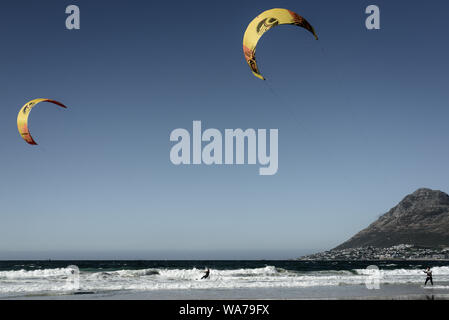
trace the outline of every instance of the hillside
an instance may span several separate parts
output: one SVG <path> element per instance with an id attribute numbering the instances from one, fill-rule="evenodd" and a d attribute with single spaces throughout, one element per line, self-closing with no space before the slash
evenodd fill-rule
<path id="1" fill-rule="evenodd" d="M 390 247 L 402 244 L 411 244 L 415 246 L 431 247 L 433 248 L 449 246 L 449 195 L 441 191 L 422 188 L 411 194 L 406 196 L 399 204 L 384 214 L 376 221 L 355 235 L 347 241 L 336 247 L 334 250 L 372 246 L 382 248 Z"/>

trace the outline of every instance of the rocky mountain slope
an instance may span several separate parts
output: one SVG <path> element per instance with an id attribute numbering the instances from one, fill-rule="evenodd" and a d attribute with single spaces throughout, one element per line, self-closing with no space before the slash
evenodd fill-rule
<path id="1" fill-rule="evenodd" d="M 365 247 L 369 246 L 383 248 L 395 246 L 401 244 L 409 244 L 417 246 L 436 248 L 449 246 L 449 195 L 441 191 L 422 188 L 404 198 L 399 204 L 383 215 L 379 219 L 347 241 L 338 246 L 333 250 L 339 250 L 351 248 Z"/>

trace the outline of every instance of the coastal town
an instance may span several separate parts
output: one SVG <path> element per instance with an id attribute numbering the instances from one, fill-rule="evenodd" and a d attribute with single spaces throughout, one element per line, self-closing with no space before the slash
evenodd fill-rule
<path id="1" fill-rule="evenodd" d="M 335 249 L 301 257 L 297 260 L 319 260 L 323 261 L 340 260 L 396 260 L 449 260 L 449 247 L 437 248 L 428 248 L 405 244 L 401 244 L 392 247 L 382 248 L 370 246 L 354 248 L 350 248 L 337 250 Z"/>

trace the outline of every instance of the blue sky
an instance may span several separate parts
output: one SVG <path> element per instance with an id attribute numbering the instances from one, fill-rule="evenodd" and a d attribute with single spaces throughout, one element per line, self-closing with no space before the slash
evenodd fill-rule
<path id="1" fill-rule="evenodd" d="M 2 1 L 0 8 L 0 30 L 2 45 L 0 52 L 0 259 L 21 258 L 126 258 L 175 259 L 292 258 L 311 251 L 332 248 L 366 226 L 416 188 L 427 187 L 449 192 L 448 61 L 449 52 L 447 14 L 449 3 L 442 1 L 341 1 L 186 1 L 18 1 Z M 258 176 L 258 166 L 174 166 L 169 159 L 171 131 L 177 127 L 191 130 L 192 120 L 201 120 L 204 128 L 279 128 L 279 172 L 273 176 Z M 242 55 L 242 36 L 247 25 L 259 12 L 276 7 L 291 9 L 307 18 L 318 32 L 319 42 L 302 29 L 283 25 L 265 34 L 258 45 L 257 58 L 266 83 L 253 77 Z M 39 105 L 30 115 L 30 128 L 40 146 L 28 146 L 19 136 L 16 125 L 17 112 L 24 103 L 38 97 L 56 99 L 70 107 L 66 111 L 50 104 Z M 369 31 L 365 29 L 365 7 L 376 3 L 381 9 L 381 30 Z M 65 6 L 76 3 L 81 9 L 81 30 L 65 30 Z"/>

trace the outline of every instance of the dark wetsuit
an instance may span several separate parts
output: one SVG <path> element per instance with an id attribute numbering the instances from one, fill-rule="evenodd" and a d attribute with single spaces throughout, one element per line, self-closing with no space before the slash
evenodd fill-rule
<path id="1" fill-rule="evenodd" d="M 205 275 L 200 279 L 205 279 L 209 278 L 210 270 L 209 272 L 209 268 L 205 273 Z"/>
<path id="2" fill-rule="evenodd" d="M 433 286 L 432 272 L 430 269 L 429 271 L 425 271 L 425 272 L 427 275 L 427 277 L 425 281 L 425 285 L 427 285 L 427 282 L 430 280 L 431 285 Z"/>

